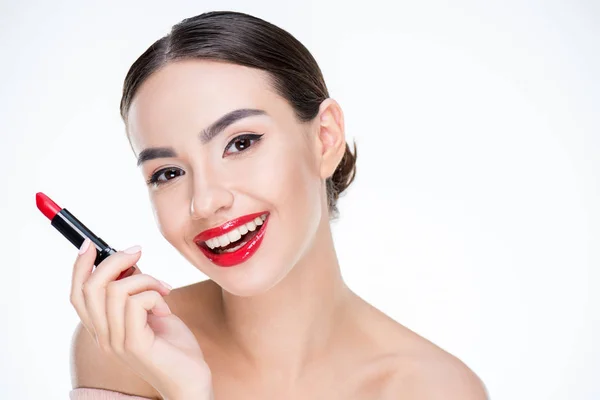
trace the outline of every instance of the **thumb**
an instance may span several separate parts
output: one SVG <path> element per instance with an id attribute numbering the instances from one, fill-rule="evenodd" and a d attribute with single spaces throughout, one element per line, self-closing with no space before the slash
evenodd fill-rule
<path id="1" fill-rule="evenodd" d="M 127 269 L 121 272 L 119 275 L 116 279 L 116 280 L 120 280 L 129 276 L 143 274 L 137 265 L 138 264 L 134 264 Z M 139 255 L 138 258 L 139 260 Z"/>

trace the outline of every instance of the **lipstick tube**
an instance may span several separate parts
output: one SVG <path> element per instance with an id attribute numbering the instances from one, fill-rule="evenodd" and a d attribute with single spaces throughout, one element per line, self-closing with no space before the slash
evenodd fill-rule
<path id="1" fill-rule="evenodd" d="M 36 204 L 39 210 L 51 221 L 51 225 L 54 227 L 78 249 L 80 248 L 86 238 L 89 238 L 96 248 L 96 257 L 93 265 L 97 266 L 105 259 L 117 251 L 106 243 L 106 242 L 96 235 L 72 214 L 65 208 L 60 207 L 41 191 L 36 194 Z M 136 267 L 132 266 L 121 273 L 117 279 L 118 280 L 131 275 L 135 272 Z"/>
<path id="2" fill-rule="evenodd" d="M 97 266 L 105 259 L 116 252 L 116 250 L 109 246 L 105 241 L 98 237 L 65 208 L 63 208 L 52 218 L 51 223 L 58 231 L 74 245 L 79 249 L 87 236 L 97 249 L 97 253 L 94 265 Z"/>

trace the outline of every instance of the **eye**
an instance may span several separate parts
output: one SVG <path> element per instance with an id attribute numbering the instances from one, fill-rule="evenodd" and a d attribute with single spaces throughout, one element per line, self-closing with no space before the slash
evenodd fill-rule
<path id="1" fill-rule="evenodd" d="M 170 180 L 174 179 L 178 176 L 184 175 L 186 173 L 184 171 L 178 168 L 165 168 L 155 172 L 147 181 L 146 184 L 151 185 L 158 186 L 163 184 Z"/>
<path id="2" fill-rule="evenodd" d="M 227 149 L 233 148 L 235 150 L 228 153 L 239 153 L 240 153 L 253 146 L 253 142 L 261 141 L 263 134 L 244 134 L 236 137 L 230 141 L 225 150 L 224 155 L 227 154 Z"/>

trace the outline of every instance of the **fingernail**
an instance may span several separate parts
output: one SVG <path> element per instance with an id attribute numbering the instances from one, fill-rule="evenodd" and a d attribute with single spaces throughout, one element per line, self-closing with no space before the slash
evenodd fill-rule
<path id="1" fill-rule="evenodd" d="M 137 245 L 135 246 L 133 246 L 127 249 L 123 250 L 124 253 L 129 254 L 135 254 L 141 251 L 141 246 Z"/>
<path id="2" fill-rule="evenodd" d="M 84 254 L 89 247 L 90 243 L 91 242 L 89 238 L 85 238 L 85 239 L 81 246 L 79 250 L 79 255 L 80 255 Z"/>
<path id="3" fill-rule="evenodd" d="M 160 283 L 168 289 L 171 290 L 172 288 L 172 286 L 161 280 L 159 280 Z"/>

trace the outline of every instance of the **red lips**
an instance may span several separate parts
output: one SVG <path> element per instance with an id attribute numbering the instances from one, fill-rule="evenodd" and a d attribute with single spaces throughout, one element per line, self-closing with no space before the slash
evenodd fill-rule
<path id="1" fill-rule="evenodd" d="M 257 213 L 251 214 L 244 216 L 238 218 L 227 222 L 220 226 L 206 230 L 194 237 L 194 242 L 197 243 L 204 242 L 212 238 L 220 236 L 240 226 L 245 224 L 266 213 L 265 211 Z"/>

